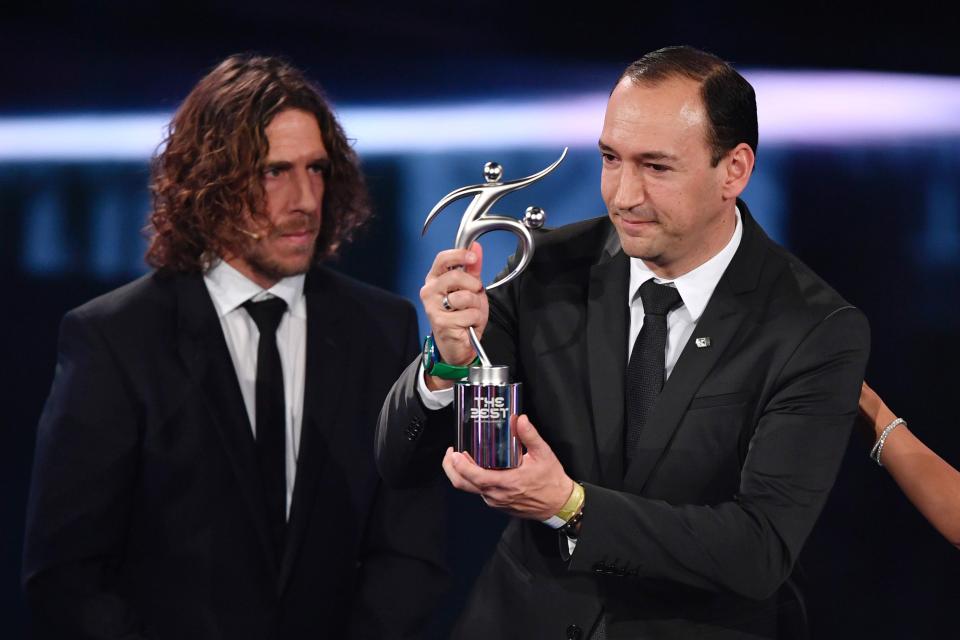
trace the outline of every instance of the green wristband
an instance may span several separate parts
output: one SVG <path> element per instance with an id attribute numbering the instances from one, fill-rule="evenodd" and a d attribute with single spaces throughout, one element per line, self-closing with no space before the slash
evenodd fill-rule
<path id="1" fill-rule="evenodd" d="M 426 337 L 424 341 L 422 362 L 424 367 L 424 371 L 429 375 L 448 380 L 460 380 L 467 377 L 468 373 L 469 367 L 479 365 L 481 362 L 478 356 L 472 362 L 467 365 L 463 366 L 454 365 L 443 362 L 435 343 L 432 333 Z"/>

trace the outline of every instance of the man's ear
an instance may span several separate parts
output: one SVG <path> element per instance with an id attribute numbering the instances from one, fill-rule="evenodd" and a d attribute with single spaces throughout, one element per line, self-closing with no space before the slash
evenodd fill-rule
<path id="1" fill-rule="evenodd" d="M 755 163 L 755 155 L 750 146 L 745 143 L 741 143 L 726 153 L 720 162 L 724 169 L 722 189 L 724 198 L 729 199 L 736 199 L 746 187 L 752 174 Z"/>

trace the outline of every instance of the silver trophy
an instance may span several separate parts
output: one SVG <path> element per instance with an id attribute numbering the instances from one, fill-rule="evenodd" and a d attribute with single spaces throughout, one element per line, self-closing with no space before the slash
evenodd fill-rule
<path id="1" fill-rule="evenodd" d="M 480 365 L 470 367 L 467 380 L 458 382 L 455 389 L 456 437 L 456 450 L 469 454 L 480 467 L 491 469 L 507 469 L 519 466 L 522 458 L 522 445 L 516 434 L 516 421 L 521 412 L 521 383 L 509 382 L 509 366 L 492 364 L 482 346 L 474 328 L 469 327 L 469 337 L 480 361 Z M 512 270 L 486 287 L 488 291 L 506 283 L 517 277 L 529 264 L 534 252 L 534 243 L 530 230 L 542 227 L 546 214 L 540 207 L 527 207 L 522 223 L 515 218 L 489 214 L 490 209 L 503 196 L 532 184 L 552 172 L 564 159 L 568 151 L 565 147 L 559 158 L 549 166 L 535 174 L 509 182 L 502 182 L 503 169 L 497 162 L 487 162 L 483 169 L 484 183 L 462 187 L 451 192 L 438 201 L 425 220 L 422 235 L 437 215 L 452 202 L 472 195 L 473 199 L 464 213 L 455 239 L 455 249 L 467 248 L 484 233 L 497 230 L 508 231 L 517 236 L 519 244 L 519 259 Z"/>

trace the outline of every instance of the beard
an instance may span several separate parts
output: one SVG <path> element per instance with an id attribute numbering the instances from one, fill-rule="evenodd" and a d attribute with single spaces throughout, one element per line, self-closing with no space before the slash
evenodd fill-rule
<path id="1" fill-rule="evenodd" d="M 247 253 L 245 260 L 251 269 L 271 280 L 278 281 L 284 278 L 299 275 L 307 272 L 313 263 L 316 252 L 316 240 L 303 249 L 282 251 L 271 243 L 272 237 L 268 237 L 264 240 L 254 244 Z"/>

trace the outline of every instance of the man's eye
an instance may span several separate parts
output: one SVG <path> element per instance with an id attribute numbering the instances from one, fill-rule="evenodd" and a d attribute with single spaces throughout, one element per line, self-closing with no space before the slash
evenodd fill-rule
<path id="1" fill-rule="evenodd" d="M 617 159 L 616 158 L 613 154 L 607 153 L 601 153 L 602 161 L 606 163 L 613 162 Z"/>
<path id="2" fill-rule="evenodd" d="M 651 163 L 646 166 L 655 172 L 664 172 L 669 171 L 670 167 L 660 164 Z"/>
<path id="3" fill-rule="evenodd" d="M 270 178 L 278 178 L 281 174 L 281 170 L 277 168 L 269 168 L 264 171 L 264 176 Z"/>
<path id="4" fill-rule="evenodd" d="M 314 173 L 322 175 L 326 175 L 330 167 L 325 163 L 315 163 L 308 168 Z"/>

